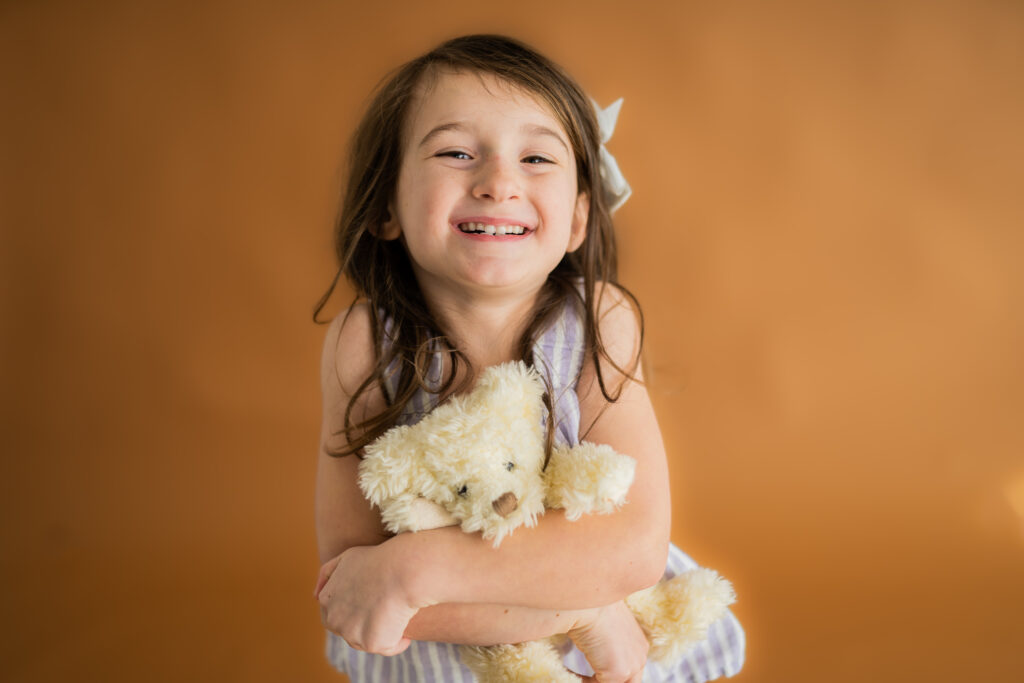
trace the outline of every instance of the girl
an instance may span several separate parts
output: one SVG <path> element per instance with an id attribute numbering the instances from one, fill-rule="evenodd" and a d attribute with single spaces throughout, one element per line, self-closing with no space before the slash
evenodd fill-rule
<path id="1" fill-rule="evenodd" d="M 355 134 L 347 189 L 336 235 L 340 272 L 316 310 L 321 310 L 342 272 L 353 282 L 360 300 L 330 323 L 321 364 L 324 413 L 317 481 L 317 530 L 322 569 L 317 591 L 327 629 L 329 661 L 356 681 L 471 681 L 450 643 L 490 645 L 568 632 L 575 646 L 566 653 L 566 666 L 608 681 L 703 681 L 738 672 L 743 660 L 743 633 L 731 615 L 713 626 L 708 639 L 671 670 L 645 664 L 647 643 L 621 598 L 694 564 L 669 542 L 670 507 L 665 451 L 639 368 L 643 324 L 634 297 L 616 282 L 616 252 L 609 207 L 617 200 L 602 180 L 602 165 L 609 166 L 594 111 L 577 84 L 555 64 L 520 43 L 497 35 L 458 38 L 405 65 L 380 89 Z M 629 503 L 616 513 L 568 522 L 560 512 L 548 512 L 533 529 L 520 529 L 497 548 L 455 527 L 390 537 L 356 485 L 360 449 L 395 424 L 412 423 L 448 396 L 467 391 L 482 368 L 515 358 L 532 363 L 547 379 L 548 441 L 606 443 L 638 460 Z"/>

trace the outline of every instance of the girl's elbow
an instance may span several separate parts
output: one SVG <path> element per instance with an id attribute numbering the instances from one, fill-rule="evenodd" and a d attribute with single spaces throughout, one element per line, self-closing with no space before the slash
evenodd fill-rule
<path id="1" fill-rule="evenodd" d="M 628 570 L 623 577 L 622 589 L 625 596 L 657 584 L 664 574 L 668 555 L 668 539 L 644 535 L 643 541 L 633 547 L 632 558 L 628 565 Z"/>
<path id="2" fill-rule="evenodd" d="M 655 549 L 652 553 L 652 558 L 648 569 L 649 571 L 647 586 L 652 586 L 662 579 L 665 573 L 668 561 L 669 553 L 669 541 L 666 537 L 660 544 L 654 546 Z"/>
<path id="3" fill-rule="evenodd" d="M 658 543 L 652 544 L 652 549 L 646 555 L 646 559 L 642 574 L 639 578 L 641 584 L 637 591 L 654 585 L 660 581 L 664 575 L 668 557 L 668 541 L 666 540 L 662 543 Z"/>

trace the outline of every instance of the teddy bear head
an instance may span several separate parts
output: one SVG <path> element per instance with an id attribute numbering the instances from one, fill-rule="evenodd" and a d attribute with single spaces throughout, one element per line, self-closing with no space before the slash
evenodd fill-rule
<path id="1" fill-rule="evenodd" d="M 497 546 L 505 536 L 521 525 L 532 526 L 544 509 L 545 488 L 542 476 L 545 457 L 542 422 L 544 386 L 538 374 L 523 362 L 502 364 L 485 370 L 470 394 L 449 399 L 415 425 L 394 427 L 368 446 L 359 468 L 359 484 L 369 501 L 380 508 L 384 523 L 391 532 L 417 531 L 437 525 L 423 523 L 424 504 L 441 507 L 466 532 L 480 531 Z"/>

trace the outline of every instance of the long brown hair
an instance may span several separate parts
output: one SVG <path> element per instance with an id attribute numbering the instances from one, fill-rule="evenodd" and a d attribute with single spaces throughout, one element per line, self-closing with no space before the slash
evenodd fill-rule
<path id="1" fill-rule="evenodd" d="M 616 401 L 620 391 L 611 392 L 601 371 L 601 357 L 613 363 L 604 349 L 597 318 L 599 282 L 618 288 L 633 306 L 640 321 L 642 346 L 643 320 L 637 299 L 617 282 L 617 259 L 612 220 L 600 178 L 598 125 L 592 105 L 577 83 L 557 65 L 519 41 L 498 35 L 470 35 L 451 40 L 399 68 L 378 90 L 356 130 L 351 146 L 347 183 L 334 238 L 339 270 L 313 312 L 316 323 L 343 273 L 353 285 L 358 299 L 367 300 L 377 360 L 372 372 L 356 389 L 345 411 L 342 429 L 348 445 L 331 455 L 341 456 L 356 453 L 396 423 L 406 404 L 420 388 L 443 396 L 466 387 L 453 385 L 463 363 L 467 369 L 464 382 L 471 382 L 474 374 L 468 359 L 445 335 L 426 303 L 401 240 L 378 239 L 379 228 L 388 218 L 388 205 L 394 198 L 401 161 L 403 133 L 409 107 L 419 87 L 445 72 L 473 72 L 491 74 L 537 97 L 551 108 L 569 137 L 577 165 L 577 189 L 589 195 L 589 214 L 585 237 L 579 249 L 565 255 L 542 288 L 531 319 L 517 346 L 520 358 L 531 363 L 533 342 L 565 305 L 576 305 L 583 321 L 585 353 L 596 365 L 599 385 L 607 401 Z M 377 384 L 388 401 L 383 412 L 353 424 L 352 409 L 360 395 Z M 425 378 L 432 354 L 447 353 L 451 360 L 440 387 L 430 386 Z M 392 397 L 384 388 L 388 371 L 398 371 L 397 387 Z M 549 409 L 548 442 L 553 438 L 553 421 Z"/>

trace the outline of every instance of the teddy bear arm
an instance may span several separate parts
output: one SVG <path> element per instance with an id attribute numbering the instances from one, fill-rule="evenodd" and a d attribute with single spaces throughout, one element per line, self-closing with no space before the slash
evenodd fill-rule
<path id="1" fill-rule="evenodd" d="M 609 446 L 582 442 L 576 446 L 556 446 L 543 474 L 546 492 L 546 507 L 564 509 L 568 518 L 574 520 L 583 514 L 608 514 L 627 501 L 626 495 L 633 481 L 635 470 L 635 459 L 618 453 Z"/>
<path id="2" fill-rule="evenodd" d="M 388 530 L 394 533 L 402 533 L 412 531 L 420 531 L 454 525 L 459 523 L 443 507 L 421 496 L 411 493 L 405 493 L 382 500 L 378 504 L 383 522 Z"/>
<path id="3" fill-rule="evenodd" d="M 411 521 L 412 530 L 425 530 L 458 525 L 460 521 L 441 505 L 423 497 L 417 497 L 410 503 L 408 517 Z"/>

